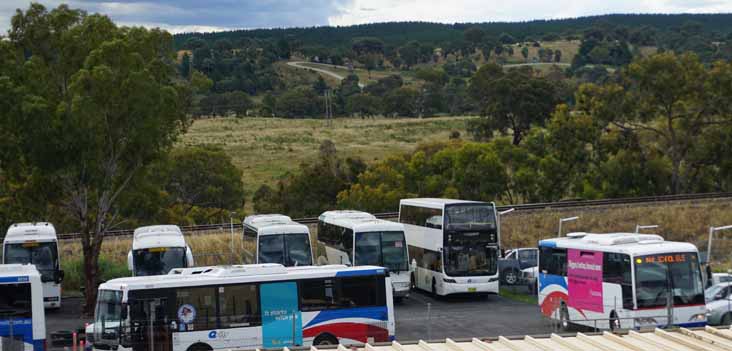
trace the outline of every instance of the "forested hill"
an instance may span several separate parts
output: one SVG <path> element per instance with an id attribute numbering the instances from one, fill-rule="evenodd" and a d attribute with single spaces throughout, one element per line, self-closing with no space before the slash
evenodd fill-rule
<path id="1" fill-rule="evenodd" d="M 698 30 L 721 40 L 726 38 L 732 31 L 732 14 L 614 14 L 566 19 L 513 22 L 473 23 L 446 24 L 419 22 L 395 22 L 336 27 L 330 26 L 299 28 L 241 30 L 211 33 L 185 33 L 174 36 L 176 47 L 181 48 L 188 38 L 196 37 L 212 41 L 227 39 L 234 41 L 245 39 L 283 39 L 294 41 L 303 46 L 350 47 L 354 38 L 365 37 L 377 37 L 387 45 L 398 46 L 413 40 L 434 45 L 444 45 L 449 42 L 462 41 L 464 30 L 473 27 L 480 27 L 487 35 L 497 37 L 505 32 L 520 41 L 539 40 L 548 35 L 555 35 L 563 37 L 582 35 L 585 30 L 598 26 L 625 27 L 631 33 L 645 34 L 658 41 L 666 42 L 664 32 L 680 31 L 686 25 L 692 25 Z"/>

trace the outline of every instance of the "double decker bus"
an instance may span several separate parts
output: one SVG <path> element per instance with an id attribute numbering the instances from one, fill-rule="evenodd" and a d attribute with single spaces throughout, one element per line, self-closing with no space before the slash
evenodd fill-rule
<path id="1" fill-rule="evenodd" d="M 34 265 L 40 274 L 43 285 L 43 300 L 45 308 L 61 308 L 61 283 L 64 277 L 64 273 L 61 269 L 61 264 L 59 255 L 57 235 L 53 224 L 45 222 L 36 223 L 20 223 L 12 224 L 9 228 L 3 242 L 3 264 L 29 264 Z"/>
<path id="2" fill-rule="evenodd" d="M 99 286 L 94 327 L 94 348 L 106 350 L 189 351 L 268 348 L 337 344 L 362 344 L 368 342 L 384 342 L 393 340 L 395 327 L 389 275 L 384 268 L 371 266 L 349 267 L 343 265 L 286 267 L 279 264 L 256 264 L 252 265 L 218 266 L 174 269 L 166 276 L 133 277 L 111 280 Z"/>
<path id="3" fill-rule="evenodd" d="M 462 293 L 498 293 L 499 285 L 499 274 L 497 268 L 497 262 L 500 250 L 500 227 L 494 203 L 435 198 L 416 198 L 400 200 L 399 222 L 404 224 L 409 251 L 414 268 L 411 279 L 412 286 L 439 295 Z"/>
<path id="4" fill-rule="evenodd" d="M 180 268 L 191 267 L 194 265 L 192 252 L 190 248 L 186 243 L 184 235 L 178 226 L 174 225 L 154 225 L 136 228 L 133 234 L 132 250 L 128 252 L 128 268 L 134 276 L 164 275 L 174 268 Z"/>
<path id="5" fill-rule="evenodd" d="M 409 280 L 410 275 L 409 260 L 403 225 L 394 222 L 378 219 L 371 214 L 365 212 L 345 210 L 346 211 L 327 211 L 319 216 L 318 229 L 318 241 L 324 245 L 326 256 L 319 258 L 320 263 L 334 264 L 383 266 L 388 269 L 391 279 L 394 296 L 398 301 L 409 295 Z"/>
<path id="6" fill-rule="evenodd" d="M 246 216 L 243 222 L 243 230 L 244 240 L 253 241 L 256 248 L 255 263 L 278 263 L 287 266 L 306 266 L 313 265 L 313 258 L 310 239 L 310 233 L 308 227 L 294 221 L 288 216 L 276 214 Z"/>
<path id="7" fill-rule="evenodd" d="M 44 310 L 42 276 L 33 265 L 9 264 L 0 265 L 0 350 L 26 350 L 43 351 L 46 347 L 45 314 Z"/>
<path id="8" fill-rule="evenodd" d="M 594 234 L 584 233 L 571 233 L 564 237 L 539 241 L 539 258 L 538 301 L 543 315 L 560 322 L 562 328 L 568 328 L 572 323 L 600 329 L 608 329 L 675 326 L 688 327 L 702 326 L 706 324 L 704 289 L 697 248 L 690 243 L 665 241 L 661 236 L 650 234 L 624 233 Z"/>

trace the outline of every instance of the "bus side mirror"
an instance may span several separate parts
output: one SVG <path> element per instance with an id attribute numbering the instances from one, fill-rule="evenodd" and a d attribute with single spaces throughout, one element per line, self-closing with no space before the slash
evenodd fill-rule
<path id="1" fill-rule="evenodd" d="M 133 259 L 133 255 L 132 251 L 129 251 L 127 257 L 127 262 L 128 270 L 132 272 L 133 271 L 134 271 Z"/>
<path id="2" fill-rule="evenodd" d="M 58 284 L 60 284 L 63 280 L 65 276 L 65 272 L 63 270 L 59 270 L 56 275 L 55 279 L 55 283 Z"/>
<path id="3" fill-rule="evenodd" d="M 194 265 L 194 260 L 192 252 L 193 251 L 189 248 L 191 247 L 186 246 L 186 259 L 187 267 L 193 267 Z"/>

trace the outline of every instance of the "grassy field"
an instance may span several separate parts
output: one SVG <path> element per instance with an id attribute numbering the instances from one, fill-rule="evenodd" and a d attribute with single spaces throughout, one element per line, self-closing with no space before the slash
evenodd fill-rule
<path id="1" fill-rule="evenodd" d="M 249 198 L 261 184 L 271 184 L 288 172 L 295 171 L 301 163 L 311 161 L 317 157 L 318 148 L 323 140 L 333 140 L 341 157 L 361 157 L 367 162 L 378 161 L 390 155 L 408 152 L 421 143 L 448 139 L 451 131 L 458 131 L 465 139 L 466 135 L 466 123 L 470 117 L 443 117 L 445 118 L 407 119 L 370 119 L 344 118 L 334 119 L 330 127 L 325 120 L 304 119 L 252 118 L 227 118 L 205 119 L 195 121 L 187 134 L 183 136 L 180 145 L 216 145 L 222 148 L 233 158 L 234 162 L 243 172 L 242 178 Z"/>

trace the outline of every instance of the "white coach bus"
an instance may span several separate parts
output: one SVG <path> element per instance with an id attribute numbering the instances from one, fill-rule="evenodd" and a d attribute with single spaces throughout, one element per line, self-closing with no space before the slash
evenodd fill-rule
<path id="1" fill-rule="evenodd" d="M 538 301 L 543 315 L 561 322 L 562 327 L 567 328 L 571 324 L 578 324 L 601 329 L 610 329 L 666 326 L 670 324 L 683 327 L 695 327 L 706 325 L 706 310 L 701 268 L 696 247 L 689 243 L 664 241 L 661 236 L 650 234 L 624 233 L 601 234 L 571 233 L 564 237 L 539 241 L 539 258 Z"/>
<path id="2" fill-rule="evenodd" d="M 37 223 L 19 223 L 11 225 L 8 230 L 3 242 L 3 264 L 34 264 L 40 274 L 43 285 L 43 300 L 46 308 L 61 308 L 61 283 L 64 277 L 64 273 L 61 269 L 57 236 L 54 226 L 50 223 L 41 222 Z"/>
<path id="3" fill-rule="evenodd" d="M 155 225 L 136 228 L 133 235 L 132 250 L 128 252 L 128 268 L 134 276 L 162 275 L 167 274 L 172 268 L 182 268 L 194 266 L 192 251 L 187 245 L 184 237 L 179 227 L 175 225 Z"/>
<path id="4" fill-rule="evenodd" d="M 243 222 L 243 230 L 244 240 L 255 242 L 256 252 L 255 263 L 278 263 L 287 266 L 306 266 L 313 265 L 313 257 L 310 240 L 310 233 L 308 227 L 293 221 L 289 216 L 273 214 L 247 216 Z"/>
<path id="5" fill-rule="evenodd" d="M 175 269 L 165 276 L 134 277 L 111 280 L 99 286 L 94 327 L 94 348 L 104 350 L 191 351 L 294 347 L 301 346 L 339 344 L 362 344 L 368 342 L 387 342 L 394 339 L 395 325 L 389 275 L 382 267 L 311 266 L 285 267 L 279 264 L 252 265 L 222 266 Z"/>
<path id="6" fill-rule="evenodd" d="M 500 228 L 494 203 L 434 198 L 417 198 L 400 200 L 399 222 L 404 224 L 412 264 L 414 268 L 411 280 L 413 286 L 437 295 L 445 295 L 459 293 L 498 293 L 499 285 L 499 277 L 497 263 L 500 247 Z"/>
<path id="7" fill-rule="evenodd" d="M 319 216 L 318 227 L 318 239 L 325 247 L 326 257 L 319 259 L 330 264 L 363 265 L 372 265 L 385 267 L 389 270 L 395 298 L 399 300 L 409 295 L 409 259 L 404 232 L 404 226 L 398 223 L 377 219 L 372 214 L 358 211 L 327 211 Z"/>

